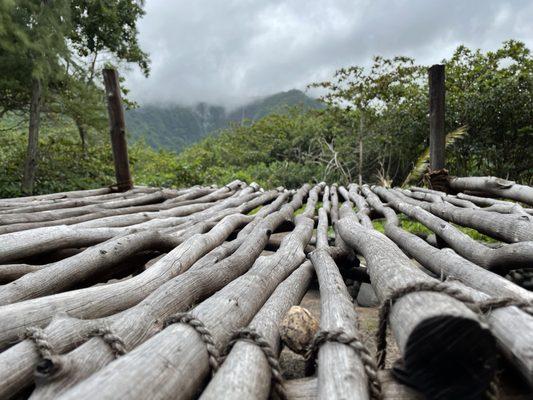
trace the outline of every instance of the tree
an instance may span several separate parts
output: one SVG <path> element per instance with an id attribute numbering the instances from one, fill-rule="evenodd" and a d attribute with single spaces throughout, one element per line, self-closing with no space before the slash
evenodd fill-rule
<path id="1" fill-rule="evenodd" d="M 4 110 L 29 108 L 29 122 L 28 143 L 22 183 L 22 193 L 31 193 L 33 189 L 37 159 L 41 105 L 46 85 L 56 77 L 61 68 L 61 63 L 68 58 L 68 47 L 65 39 L 65 35 L 69 28 L 69 9 L 67 0 L 58 0 L 51 2 L 40 0 L 22 0 L 17 2 L 7 1 L 3 4 L 2 17 L 5 29 L 0 32 L 0 58 L 6 57 L 7 61 L 2 67 L 9 66 L 18 70 L 13 77 L 11 71 L 1 70 L 0 74 L 8 77 L 3 83 L 9 94 L 2 101 L 2 106 Z"/>
<path id="2" fill-rule="evenodd" d="M 148 55 L 140 49 L 136 24 L 139 17 L 143 15 L 143 1 L 129 0 L 70 0 L 18 0 L 5 0 L 0 5 L 0 93 L 0 116 L 9 111 L 29 113 L 29 125 L 28 146 L 22 184 L 23 193 L 29 193 L 33 191 L 37 161 L 40 117 L 42 111 L 69 115 L 77 123 L 84 153 L 86 149 L 88 127 L 100 128 L 105 120 L 104 92 L 95 81 L 99 67 L 97 60 L 100 55 L 104 63 L 135 63 L 148 75 Z"/>
<path id="3" fill-rule="evenodd" d="M 71 96 L 59 97 L 63 100 L 67 110 L 67 114 L 73 118 L 78 128 L 84 154 L 86 153 L 87 131 L 88 127 L 100 128 L 105 116 L 105 107 L 101 99 L 103 92 L 100 86 L 95 83 L 96 78 L 100 78 L 102 64 L 112 64 L 124 62 L 137 64 L 146 77 L 149 73 L 149 56 L 139 48 L 137 22 L 144 14 L 144 0 L 121 0 L 103 1 L 71 0 L 71 12 L 73 29 L 69 32 L 69 39 L 77 55 L 76 63 L 70 66 L 71 71 L 69 76 L 64 83 Z"/>
<path id="4" fill-rule="evenodd" d="M 372 130 L 376 120 L 391 109 L 412 100 L 413 97 L 420 97 L 419 83 L 422 71 L 420 67 L 416 66 L 413 59 L 406 57 L 395 57 L 390 60 L 376 55 L 369 71 L 359 66 L 353 66 L 337 70 L 332 80 L 315 83 L 308 86 L 315 88 L 326 89 L 327 93 L 321 97 L 330 107 L 341 109 L 345 119 L 349 120 L 353 136 L 357 137 L 358 157 L 358 163 L 357 167 L 359 183 L 363 181 L 364 163 L 363 144 L 365 137 L 371 136 L 368 132 Z M 358 135 L 356 132 L 358 125 Z"/>

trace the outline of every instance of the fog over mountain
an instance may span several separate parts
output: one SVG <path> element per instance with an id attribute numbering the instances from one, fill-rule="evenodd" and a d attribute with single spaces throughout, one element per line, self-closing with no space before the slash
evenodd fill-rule
<path id="1" fill-rule="evenodd" d="M 232 124 L 244 124 L 273 113 L 285 113 L 291 108 L 299 110 L 314 109 L 322 107 L 321 103 L 298 90 L 284 91 L 233 109 L 227 109 L 222 106 L 203 103 L 199 103 L 193 106 L 167 105 L 146 105 L 139 108 L 127 111 L 126 116 L 128 130 L 135 139 L 143 138 L 148 144 L 155 148 L 163 148 L 178 151 L 210 134 L 214 134 Z"/>
<path id="2" fill-rule="evenodd" d="M 432 64 L 450 56 L 456 45 L 464 44 L 472 48 L 495 49 L 505 40 L 512 38 L 523 41 L 531 48 L 533 44 L 533 2 L 529 0 L 493 0 L 475 1 L 453 0 L 332 0 L 328 1 L 308 0 L 229 0 L 225 1 L 213 0 L 148 0 L 145 5 L 146 15 L 140 23 L 140 39 L 143 49 L 150 53 L 152 61 L 150 77 L 146 79 L 134 68 L 127 75 L 127 86 L 132 89 L 131 96 L 141 104 L 166 104 L 195 105 L 200 102 L 227 107 L 235 107 L 269 95 L 296 88 L 303 90 L 308 83 L 329 78 L 336 68 L 354 64 L 368 65 L 372 56 L 377 54 L 386 56 L 403 55 L 414 57 L 419 63 Z"/>

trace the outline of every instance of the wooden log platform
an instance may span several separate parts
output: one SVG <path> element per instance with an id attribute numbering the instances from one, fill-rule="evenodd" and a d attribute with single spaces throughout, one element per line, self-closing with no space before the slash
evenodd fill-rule
<path id="1" fill-rule="evenodd" d="M 224 186 L 197 186 L 176 189 L 134 186 L 120 193 L 104 188 L 0 200 L 0 399 L 270 399 L 371 399 L 411 400 L 502 399 L 524 400 L 533 398 L 533 224 L 531 187 L 492 177 L 452 177 L 448 193 L 430 188 L 388 188 L 357 184 L 305 184 L 299 188 L 266 188 L 236 180 Z M 300 305 L 319 328 L 316 333 L 297 318 L 283 319 L 293 305 Z M 293 352 L 280 337 L 282 331 L 300 333 L 304 351 Z"/>

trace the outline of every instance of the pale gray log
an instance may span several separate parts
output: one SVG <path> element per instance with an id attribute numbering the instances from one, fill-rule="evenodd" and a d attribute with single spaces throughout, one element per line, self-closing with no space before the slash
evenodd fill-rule
<path id="1" fill-rule="evenodd" d="M 188 269 L 195 261 L 220 244 L 239 226 L 250 221 L 253 217 L 242 215 L 232 215 L 224 219 L 208 233 L 201 235 L 195 235 L 170 252 L 153 266 L 142 273 L 126 281 L 103 286 L 81 289 L 17 303 L 0 307 L 0 348 L 19 338 L 27 326 L 42 326 L 49 322 L 54 314 L 61 312 L 66 312 L 70 315 L 82 318 L 95 318 L 112 314 L 130 307 L 138 303 L 162 284 Z"/>
<path id="2" fill-rule="evenodd" d="M 486 326 L 470 309 L 460 302 L 442 293 L 428 292 L 417 292 L 404 296 L 393 305 L 389 319 L 392 330 L 402 354 L 406 368 L 428 397 L 445 388 L 460 393 L 463 389 L 476 393 L 485 392 L 492 377 L 495 359 L 494 340 Z M 393 292 L 406 286 L 420 282 L 432 282 L 436 281 L 418 269 L 392 241 L 379 232 L 362 227 L 349 206 L 345 205 L 341 209 L 342 218 L 339 222 L 339 231 L 345 241 L 352 247 L 358 250 L 365 258 L 372 285 L 379 299 L 383 301 Z M 444 364 L 437 361 L 441 358 L 447 360 L 462 359 L 453 370 L 442 369 Z M 447 333 L 450 328 L 455 332 L 461 331 L 461 337 L 451 336 Z M 472 370 L 477 372 L 475 384 L 471 378 Z"/>
<path id="3" fill-rule="evenodd" d="M 495 177 L 454 177 L 449 180 L 450 187 L 454 190 L 462 192 L 467 191 L 476 191 L 493 194 L 494 195 L 533 205 L 533 188 L 529 186 L 516 184 L 515 182 Z"/>
<path id="4" fill-rule="evenodd" d="M 203 400 L 214 399 L 268 399 L 271 388 L 271 370 L 265 355 L 257 345 L 244 341 L 239 341 L 234 346 L 224 362 L 221 368 L 212 379 L 199 398 Z M 279 325 L 283 317 L 291 306 L 300 302 L 305 293 L 314 273 L 311 262 L 305 262 L 283 282 L 279 285 L 271 296 L 251 322 L 249 327 L 259 333 L 270 345 L 275 354 L 279 353 L 280 342 L 279 335 Z"/>
<path id="5" fill-rule="evenodd" d="M 152 398 L 156 399 L 171 398 L 191 398 L 201 387 L 209 372 L 208 358 L 205 346 L 196 332 L 189 326 L 182 324 L 174 324 L 129 353 L 115 361 L 62 395 L 62 399 L 74 398 L 78 399 L 91 397 L 96 387 L 100 398 Z M 309 218 L 300 215 L 296 218 L 295 239 L 299 239 L 297 244 L 291 240 L 291 245 L 279 250 L 276 255 L 258 258 L 249 272 L 229 284 L 213 296 L 192 310 L 192 314 L 206 325 L 219 347 L 225 347 L 234 330 L 248 323 L 280 282 L 288 276 L 305 258 L 303 249 L 311 236 L 313 224 Z M 131 385 L 132 378 L 136 383 L 135 390 Z M 132 369 L 132 365 L 137 365 L 139 369 Z M 136 361 L 142 359 L 142 364 Z"/>
<path id="6" fill-rule="evenodd" d="M 294 197 L 291 203 L 278 212 L 274 212 L 286 199 L 286 195 L 282 195 L 272 203 L 262 208 L 256 215 L 256 219 L 245 227 L 253 226 L 253 231 L 246 234 L 239 233 L 239 237 L 246 240 L 232 256 L 217 263 L 200 265 L 203 258 L 193 265 L 190 270 L 162 285 L 144 300 L 137 305 L 121 313 L 96 321 L 92 321 L 80 326 L 79 320 L 61 319 L 52 323 L 45 331 L 54 348 L 60 353 L 70 350 L 80 335 L 94 327 L 96 323 L 100 326 L 109 326 L 114 332 L 122 337 L 127 348 L 132 348 L 156 333 L 162 321 L 171 314 L 183 310 L 217 290 L 242 273 L 252 264 L 268 238 L 268 233 L 292 215 L 295 209 L 301 206 L 303 197 L 308 191 L 309 186 L 305 185 Z M 105 343 L 98 339 L 93 339 L 71 353 L 63 361 L 70 371 L 75 370 L 75 379 L 66 374 L 65 382 L 55 379 L 52 384 L 41 387 L 36 396 L 53 396 L 106 365 L 115 358 Z M 0 386 L 0 395 L 10 393 L 30 383 L 31 369 L 38 360 L 37 353 L 29 351 L 25 340 L 0 355 L 0 365 L 6 366 L 0 374 L 1 381 L 6 382 L 4 386 Z M 16 369 L 8 368 L 13 359 L 18 360 Z M 293 235 L 291 240 L 299 239 Z"/>
<path id="7" fill-rule="evenodd" d="M 306 377 L 302 378 L 290 380 L 285 382 L 286 392 L 288 400 L 314 400 L 318 399 L 318 390 L 317 392 L 318 381 L 316 377 Z"/>
<path id="8" fill-rule="evenodd" d="M 489 298 L 508 297 L 533 304 L 533 293 L 518 286 L 496 274 L 487 271 L 461 257 L 450 249 L 437 249 L 428 244 L 422 239 L 398 227 L 398 220 L 393 210 L 384 206 L 375 195 L 367 187 L 364 191 L 369 203 L 379 212 L 386 216 L 385 233 L 393 240 L 408 254 L 413 257 L 424 266 L 439 275 L 453 278 L 452 283 L 458 281 L 477 289 L 467 289 L 462 284 L 461 288 L 468 292 L 475 301 L 482 301 Z M 514 307 L 508 307 L 489 313 L 489 319 L 490 327 L 505 353 L 513 364 L 515 364 L 526 379 L 533 383 L 533 336 L 529 333 L 533 331 L 533 318 Z"/>
<path id="9" fill-rule="evenodd" d="M 420 222 L 430 229 L 443 240 L 452 248 L 462 256 L 479 265 L 490 270 L 499 271 L 504 271 L 529 266 L 533 264 L 533 241 L 514 243 L 510 244 L 494 249 L 483 245 L 445 221 L 420 207 L 409 204 L 393 192 L 381 187 L 375 187 L 374 191 L 383 198 L 396 210 Z"/>
<path id="10" fill-rule="evenodd" d="M 348 346 L 340 343 L 326 342 L 320 348 L 318 352 L 318 398 L 323 399 L 369 399 L 368 379 L 362 362 L 355 350 Z M 326 241 L 325 247 L 320 246 L 309 256 L 315 268 L 320 288 L 321 309 L 320 330 L 329 332 L 340 330 L 350 337 L 358 337 L 357 324 L 357 316 L 343 279 L 335 263 L 329 254 Z M 327 213 L 322 207 L 319 211 L 319 224 L 325 222 L 327 228 Z M 317 232 L 317 242 L 323 234 L 323 232 Z"/>
<path id="11" fill-rule="evenodd" d="M 161 202 L 169 198 L 174 196 L 174 192 L 166 189 L 161 191 L 129 199 L 111 201 L 107 203 L 94 204 L 85 206 L 55 210 L 36 212 L 12 214 L 4 214 L 0 215 L 0 224 L 3 225 L 21 223 L 47 221 L 76 216 L 105 209 L 111 209 L 156 203 Z"/>
<path id="12" fill-rule="evenodd" d="M 400 191 L 392 191 L 400 196 L 403 201 L 410 204 L 419 206 L 444 220 L 464 226 L 473 228 L 484 234 L 510 243 L 533 240 L 533 223 L 526 220 L 523 216 L 515 214 L 500 214 L 480 209 L 473 209 L 456 207 L 448 203 L 431 203 L 416 200 L 407 196 Z"/>

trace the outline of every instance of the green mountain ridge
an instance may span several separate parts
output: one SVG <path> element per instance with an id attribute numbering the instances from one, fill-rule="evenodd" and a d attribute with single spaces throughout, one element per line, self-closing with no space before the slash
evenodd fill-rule
<path id="1" fill-rule="evenodd" d="M 209 135 L 213 134 L 236 123 L 245 123 L 245 121 L 254 121 L 271 114 L 285 112 L 292 107 L 299 107 L 303 110 L 323 108 L 323 104 L 317 100 L 308 96 L 300 90 L 291 90 L 286 92 L 281 92 L 250 103 L 228 112 L 224 107 L 202 103 L 192 106 L 166 105 L 162 106 L 152 105 L 143 106 L 126 112 L 126 122 L 128 130 L 134 140 L 142 138 L 153 148 L 162 148 L 179 151 Z"/>

